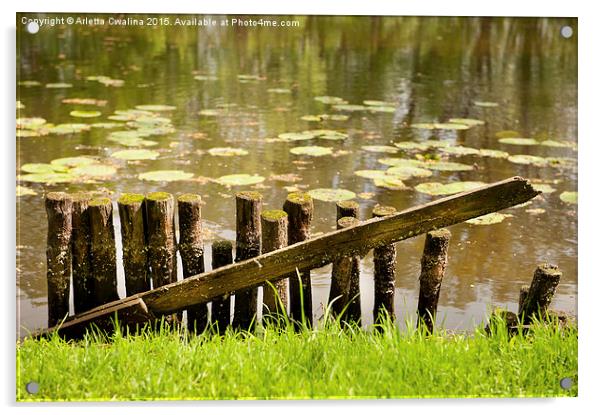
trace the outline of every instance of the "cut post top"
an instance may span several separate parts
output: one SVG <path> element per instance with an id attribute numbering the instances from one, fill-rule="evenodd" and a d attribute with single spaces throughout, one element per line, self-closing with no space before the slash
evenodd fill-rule
<path id="1" fill-rule="evenodd" d="M 110 198 L 106 197 L 101 197 L 97 198 L 93 198 L 89 203 L 89 207 L 97 207 L 109 205 L 112 203 Z"/>
<path id="2" fill-rule="evenodd" d="M 303 205 L 312 205 L 313 207 L 313 200 L 311 196 L 307 193 L 303 192 L 295 192 L 288 194 L 286 201 L 286 202 L 294 204 Z"/>
<path id="3" fill-rule="evenodd" d="M 391 206 L 380 205 L 376 205 L 373 209 L 372 214 L 374 218 L 379 217 L 383 217 L 391 215 L 397 212 L 396 208 Z"/>
<path id="4" fill-rule="evenodd" d="M 188 193 L 184 193 L 186 194 L 182 194 L 177 197 L 177 201 L 180 203 L 186 203 L 195 205 L 200 204 L 202 204 L 202 199 L 200 195 L 196 194 Z"/>
<path id="5" fill-rule="evenodd" d="M 72 197 L 73 202 L 88 202 L 93 198 L 91 193 L 89 192 L 81 191 L 83 192 L 78 192 L 71 194 L 71 199 Z"/>
<path id="6" fill-rule="evenodd" d="M 119 197 L 118 202 L 118 204 L 123 205 L 138 205 L 144 202 L 145 196 L 141 194 L 133 193 L 124 193 Z"/>
<path id="7" fill-rule="evenodd" d="M 165 192 L 151 192 L 153 193 L 148 193 L 145 198 L 149 201 L 155 201 L 159 202 L 162 201 L 173 200 L 173 196 L 169 193 Z"/>
<path id="8" fill-rule="evenodd" d="M 240 191 L 242 192 L 237 192 L 235 196 L 238 199 L 242 199 L 252 201 L 261 201 L 263 197 L 262 194 L 256 191 Z"/>
<path id="9" fill-rule="evenodd" d="M 272 209 L 274 210 L 267 210 L 262 212 L 261 214 L 261 218 L 266 221 L 271 222 L 276 222 L 281 219 L 287 217 L 288 215 L 285 211 L 277 209 Z"/>
<path id="10" fill-rule="evenodd" d="M 339 229 L 345 228 L 353 226 L 358 225 L 361 221 L 356 218 L 352 217 L 343 217 L 337 221 L 337 225 Z"/>

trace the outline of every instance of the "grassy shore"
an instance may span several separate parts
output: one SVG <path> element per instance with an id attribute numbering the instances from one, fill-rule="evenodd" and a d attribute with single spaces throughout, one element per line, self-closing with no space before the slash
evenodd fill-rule
<path id="1" fill-rule="evenodd" d="M 118 331 L 109 338 L 99 335 L 89 335 L 82 341 L 66 342 L 57 337 L 40 340 L 25 340 L 17 345 L 17 399 L 21 401 L 58 400 L 242 399 L 351 398 L 454 397 L 514 397 L 577 396 L 577 329 L 573 327 L 562 329 L 552 326 L 536 325 L 528 334 L 509 337 L 503 327 L 487 337 L 481 326 L 471 335 L 437 332 L 430 336 L 420 330 L 411 329 L 402 331 L 391 324 L 385 324 L 382 333 L 351 328 L 341 330 L 335 323 L 314 330 L 306 329 L 298 333 L 290 328 L 280 331 L 269 328 L 254 334 L 229 332 L 224 336 L 211 335 L 189 336 L 182 332 L 166 329 L 127 336 Z M 39 392 L 33 396 L 26 392 L 25 385 L 32 380 L 39 384 Z M 571 377 L 574 383 L 571 389 L 563 390 L 558 382 L 564 377 Z"/>

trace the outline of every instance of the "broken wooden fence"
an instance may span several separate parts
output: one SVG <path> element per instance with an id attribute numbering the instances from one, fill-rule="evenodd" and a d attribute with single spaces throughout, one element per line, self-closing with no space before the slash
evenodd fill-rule
<path id="1" fill-rule="evenodd" d="M 333 312 L 345 321 L 359 321 L 359 258 L 374 248 L 375 322 L 380 313 L 393 314 L 396 242 L 523 203 L 539 194 L 524 178 L 515 177 L 398 212 L 390 207 L 375 207 L 371 220 L 359 221 L 356 202 L 339 203 L 337 207 L 337 230 L 312 238 L 309 231 L 313 213 L 313 201 L 307 194 L 293 193 L 288 196 L 281 210 L 261 211 L 261 195 L 256 192 L 241 192 L 236 195 L 236 256 L 232 264 L 232 244 L 227 241 L 215 241 L 212 246 L 212 271 L 205 271 L 200 195 L 182 194 L 175 200 L 169 193 L 123 194 L 117 202 L 120 219 L 126 292 L 126 298 L 119 299 L 117 294 L 116 255 L 112 205 L 109 198 L 92 198 L 86 194 L 49 193 L 46 197 L 48 220 L 47 273 L 48 289 L 48 328 L 37 335 L 58 331 L 66 337 L 79 337 L 92 325 L 110 331 L 115 315 L 125 326 L 133 326 L 167 316 L 169 321 L 179 321 L 182 310 L 187 310 L 189 330 L 203 330 L 209 323 L 207 305 L 210 301 L 212 319 L 222 331 L 228 324 L 247 330 L 256 321 L 257 287 L 264 285 L 265 315 L 284 313 L 288 302 L 292 321 L 300 321 L 303 315 L 311 322 L 311 270 L 333 262 L 333 275 L 329 300 L 333 301 Z M 431 329 L 446 261 L 449 231 L 428 234 L 422 263 L 419 314 Z M 178 250 L 182 260 L 184 280 L 176 281 Z M 71 279 L 76 316 L 68 316 Z M 523 308 L 535 307 L 538 300 L 526 295 Z M 235 297 L 234 317 L 230 323 L 230 305 L 232 293 Z M 176 241 L 175 211 L 178 211 L 179 241 Z M 291 290 L 285 289 L 287 279 Z"/>

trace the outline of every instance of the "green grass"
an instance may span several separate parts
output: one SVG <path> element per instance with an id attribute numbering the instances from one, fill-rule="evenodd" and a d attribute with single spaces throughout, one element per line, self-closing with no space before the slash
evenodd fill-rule
<path id="1" fill-rule="evenodd" d="M 474 334 L 464 335 L 435 332 L 431 337 L 421 330 L 409 329 L 403 332 L 388 322 L 381 333 L 353 328 L 342 330 L 335 324 L 297 333 L 289 327 L 280 331 L 270 327 L 255 334 L 227 332 L 225 336 L 211 335 L 190 336 L 176 330 L 144 331 L 140 334 L 129 336 L 119 332 L 111 336 L 89 335 L 79 342 L 66 342 L 57 337 L 39 340 L 25 340 L 17 345 L 17 401 L 60 400 L 238 399 L 349 398 L 454 397 L 577 396 L 577 328 L 561 328 L 536 324 L 528 334 L 509 338 L 505 329 L 496 330 L 488 337 L 480 327 Z M 40 386 L 39 392 L 32 396 L 24 390 L 28 381 L 36 381 Z M 573 378 L 573 387 L 567 391 L 560 388 L 559 380 L 566 376 Z"/>

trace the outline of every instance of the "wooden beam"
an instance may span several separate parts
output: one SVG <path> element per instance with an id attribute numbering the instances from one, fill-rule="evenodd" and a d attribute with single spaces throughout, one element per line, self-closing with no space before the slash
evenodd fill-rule
<path id="1" fill-rule="evenodd" d="M 88 313 L 112 314 L 113 307 L 138 298 L 142 299 L 152 314 L 157 315 L 172 313 L 201 302 L 207 302 L 231 292 L 284 278 L 297 269 L 317 268 L 330 263 L 337 258 L 361 254 L 368 250 L 420 235 L 426 232 L 451 225 L 526 202 L 539 194 L 528 181 L 520 177 L 515 177 L 404 210 L 392 215 L 363 222 L 355 226 L 335 231 L 247 260 L 204 273 L 99 307 L 74 317 L 73 324 L 78 320 L 85 325 Z"/>

